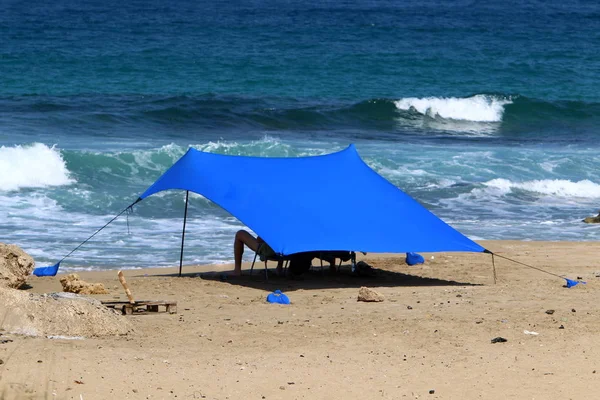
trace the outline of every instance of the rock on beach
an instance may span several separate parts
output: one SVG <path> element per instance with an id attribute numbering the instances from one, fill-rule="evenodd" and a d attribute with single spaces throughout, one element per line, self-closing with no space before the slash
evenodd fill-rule
<path id="1" fill-rule="evenodd" d="M 0 243 L 0 287 L 12 288 L 16 289 L 20 287 L 25 283 L 27 278 L 33 271 L 35 264 L 33 258 L 16 245 Z"/>
<path id="2" fill-rule="evenodd" d="M 63 287 L 63 291 L 72 293 L 81 294 L 107 294 L 109 293 L 106 289 L 103 284 L 99 283 L 89 283 L 84 281 L 76 274 L 70 274 L 60 278 L 60 281 Z"/>
<path id="3" fill-rule="evenodd" d="M 369 302 L 381 302 L 385 299 L 384 295 L 372 289 L 363 286 L 359 289 L 358 300 L 358 301 Z"/>

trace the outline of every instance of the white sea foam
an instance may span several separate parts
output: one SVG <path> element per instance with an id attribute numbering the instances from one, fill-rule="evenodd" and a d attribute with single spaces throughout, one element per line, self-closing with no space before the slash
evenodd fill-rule
<path id="1" fill-rule="evenodd" d="M 514 189 L 518 189 L 537 193 L 545 195 L 560 197 L 595 198 L 600 198 L 600 185 L 589 180 L 583 180 L 575 182 L 560 179 L 554 180 L 537 180 L 521 182 L 514 182 L 501 178 L 485 182 L 484 185 L 498 191 L 503 194 L 509 193 Z"/>
<path id="2" fill-rule="evenodd" d="M 201 151 L 233 155 L 269 156 L 279 156 L 281 157 L 296 156 L 295 153 L 290 154 L 293 149 L 290 145 L 282 143 L 279 139 L 266 135 L 259 140 L 239 143 L 234 141 L 222 141 L 210 142 L 193 146 Z"/>
<path id="3" fill-rule="evenodd" d="M 58 186 L 71 184 L 76 181 L 71 178 L 65 162 L 60 153 L 54 146 L 50 147 L 40 143 L 36 143 L 26 146 L 19 145 L 12 147 L 0 146 L 0 191 L 13 191 L 25 188 L 36 188 L 52 186 Z"/>
<path id="4" fill-rule="evenodd" d="M 158 149 L 144 150 L 137 150 L 132 153 L 135 161 L 134 163 L 129 166 L 137 172 L 138 168 L 145 168 L 151 170 L 161 170 L 165 167 L 161 163 L 157 163 L 155 157 L 158 156 L 166 156 L 174 162 L 185 154 L 186 149 L 173 143 L 165 145 Z"/>
<path id="5" fill-rule="evenodd" d="M 328 148 L 304 148 L 300 149 L 288 143 L 284 143 L 278 138 L 266 135 L 260 139 L 246 142 L 226 141 L 217 141 L 194 145 L 193 147 L 201 151 L 231 155 L 255 156 L 260 157 L 297 157 L 321 155 L 330 153 L 341 150 L 345 147 L 331 146 Z"/>
<path id="6" fill-rule="evenodd" d="M 375 168 L 379 173 L 385 177 L 390 178 L 400 177 L 407 180 L 410 180 L 415 177 L 424 177 L 432 175 L 426 171 L 422 169 L 412 169 L 407 167 L 399 166 L 395 168 L 391 168 L 382 166 L 376 162 L 371 162 L 370 166 Z"/>
<path id="7" fill-rule="evenodd" d="M 283 143 L 277 138 L 266 135 L 260 139 L 252 141 L 211 141 L 192 145 L 192 147 L 200 151 L 231 155 L 239 155 L 265 157 L 293 157 L 324 154 L 341 149 L 306 149 L 298 150 L 293 146 Z M 133 177 L 142 176 L 149 171 L 163 172 L 173 163 L 183 156 L 189 148 L 172 143 L 156 148 L 128 151 L 119 151 L 111 153 L 99 152 L 90 152 L 97 156 L 112 158 L 129 169 L 128 176 Z M 101 167 L 101 171 L 107 174 L 113 173 L 110 167 Z"/>
<path id="8" fill-rule="evenodd" d="M 457 98 L 453 97 L 445 98 L 430 97 L 424 98 L 405 98 L 395 101 L 395 104 L 398 109 L 407 111 L 412 110 L 427 116 L 455 120 L 479 122 L 501 122 L 504 111 L 504 106 L 513 102 L 509 99 L 486 95 L 476 95 L 468 98 Z"/>

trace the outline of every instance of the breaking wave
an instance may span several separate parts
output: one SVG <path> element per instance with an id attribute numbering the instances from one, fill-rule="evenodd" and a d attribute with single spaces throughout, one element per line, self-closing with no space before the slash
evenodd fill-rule
<path id="1" fill-rule="evenodd" d="M 458 98 L 454 97 L 444 98 L 433 97 L 421 98 L 406 98 L 395 101 L 395 105 L 399 110 L 410 111 L 415 111 L 421 114 L 434 118 L 438 117 L 446 119 L 479 122 L 501 122 L 505 109 L 505 105 L 513 103 L 510 98 L 480 94 L 466 98 Z"/>
<path id="2" fill-rule="evenodd" d="M 484 183 L 485 186 L 496 191 L 500 194 L 507 194 L 515 190 L 519 190 L 536 193 L 547 196 L 577 198 L 600 198 L 600 185 L 589 180 L 583 180 L 575 182 L 561 179 L 551 180 L 536 180 L 521 182 L 515 182 L 505 179 L 494 179 Z"/>
<path id="3" fill-rule="evenodd" d="M 71 176 L 66 163 L 58 149 L 39 143 L 35 143 L 30 145 L 18 145 L 11 147 L 0 146 L 0 191 L 12 191 L 24 188 L 40 188 L 44 187 L 68 185 L 76 182 Z"/>

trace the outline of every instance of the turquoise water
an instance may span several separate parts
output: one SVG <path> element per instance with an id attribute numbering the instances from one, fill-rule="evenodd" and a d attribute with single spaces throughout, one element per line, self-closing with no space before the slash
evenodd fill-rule
<path id="1" fill-rule="evenodd" d="M 600 208 L 599 160 L 596 153 L 600 122 L 600 5 L 577 2 L 514 2 L 490 5 L 467 2 L 424 1 L 414 5 L 390 1 L 225 2 L 181 1 L 172 4 L 156 1 L 60 1 L 4 2 L 0 4 L 0 182 L 0 241 L 19 244 L 42 264 L 61 258 L 130 203 L 191 146 L 218 153 L 269 156 L 317 155 L 339 150 L 354 142 L 366 163 L 472 239 L 567 240 L 600 240 L 599 228 L 579 222 Z M 164 193 L 144 201 L 127 218 L 121 218 L 68 259 L 67 267 L 88 268 L 167 265 L 178 263 L 184 193 Z M 185 262 L 204 263 L 232 261 L 231 240 L 241 223 L 200 196 L 192 196 Z M 339 196 L 360 195 L 360 187 Z"/>

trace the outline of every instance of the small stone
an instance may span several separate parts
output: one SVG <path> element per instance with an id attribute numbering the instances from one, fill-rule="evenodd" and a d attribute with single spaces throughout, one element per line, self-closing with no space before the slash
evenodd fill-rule
<path id="1" fill-rule="evenodd" d="M 296 383 L 292 381 L 291 381 L 286 383 L 289 385 L 293 385 Z"/>
<path id="2" fill-rule="evenodd" d="M 37 363 L 42 363 L 43 361 L 42 360 L 38 360 Z"/>
<path id="3" fill-rule="evenodd" d="M 134 393 L 138 393 L 138 390 L 136 389 L 132 389 L 133 394 Z"/>
<path id="4" fill-rule="evenodd" d="M 572 310 L 571 308 L 571 312 L 576 312 L 576 309 L 573 308 Z"/>
<path id="5" fill-rule="evenodd" d="M 500 343 L 507 342 L 507 339 L 506 339 L 502 337 L 497 337 L 493 339 L 492 338 L 491 343 Z"/>
<path id="6" fill-rule="evenodd" d="M 358 300 L 358 301 L 369 302 L 380 302 L 384 301 L 384 296 L 376 291 L 372 289 L 363 286 L 359 289 Z"/>
<path id="7" fill-rule="evenodd" d="M 457 294 L 456 297 L 462 297 L 462 295 L 461 294 Z"/>
<path id="8" fill-rule="evenodd" d="M 566 328 L 562 325 L 560 325 L 558 329 L 564 329 Z"/>
<path id="9" fill-rule="evenodd" d="M 285 390 L 286 389 L 285 386 L 280 386 L 279 389 L 281 390 Z"/>
<path id="10" fill-rule="evenodd" d="M 411 310 L 412 308 L 413 310 L 413 307 L 409 305 L 408 307 L 407 305 L 407 309 Z"/>
<path id="11" fill-rule="evenodd" d="M 550 315 L 554 314 L 555 310 L 551 309 L 547 310 L 544 312 L 549 315 Z"/>
<path id="12" fill-rule="evenodd" d="M 429 390 L 429 394 L 434 394 L 435 392 L 435 390 L 431 389 L 433 390 Z"/>
<path id="13" fill-rule="evenodd" d="M 1 358 L 0 361 L 0 365 L 4 364 L 4 362 Z M 594 370 L 594 372 L 595 372 L 595 371 Z"/>

